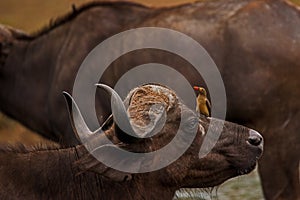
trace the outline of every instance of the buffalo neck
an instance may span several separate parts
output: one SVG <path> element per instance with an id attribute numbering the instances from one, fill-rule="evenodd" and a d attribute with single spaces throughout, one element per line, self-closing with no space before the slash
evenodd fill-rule
<path id="1" fill-rule="evenodd" d="M 57 95 L 54 97 L 63 103 L 59 105 L 64 105 L 62 93 L 63 90 L 67 90 L 70 88 L 63 88 L 59 90 L 60 92 L 56 94 L 52 94 L 54 89 L 58 86 L 53 78 L 57 76 L 57 66 L 60 61 L 61 46 L 63 46 L 65 42 L 66 36 L 56 32 L 29 40 L 27 39 L 18 39 L 14 40 L 4 64 L 0 69 L 0 87 L 1 91 L 0 98 L 0 110 L 9 116 L 15 119 L 35 131 L 36 131 L 50 139 L 58 141 L 54 125 L 49 117 L 51 112 L 49 105 L 51 100 L 49 96 Z M 56 109 L 65 109 L 65 115 L 55 116 L 61 118 L 67 116 L 65 107 Z M 66 124 L 66 129 L 71 130 L 70 125 Z M 63 28 L 67 29 L 68 27 Z"/>
<path id="2" fill-rule="evenodd" d="M 0 158 L 7 161 L 1 163 L 0 178 L 0 182 L 1 188 L 5 188 L 7 196 L 3 196 L 3 198 L 10 198 L 12 197 L 26 199 L 53 199 L 163 199 L 172 199 L 177 188 L 165 187 L 156 179 L 151 177 L 151 173 L 133 175 L 133 180 L 121 182 L 116 182 L 110 181 L 93 172 L 85 172 L 81 173 L 74 163 L 76 161 L 87 152 L 82 145 L 77 145 L 79 146 L 63 149 L 25 150 L 0 150 Z M 19 188 L 16 192 L 15 188 Z"/>

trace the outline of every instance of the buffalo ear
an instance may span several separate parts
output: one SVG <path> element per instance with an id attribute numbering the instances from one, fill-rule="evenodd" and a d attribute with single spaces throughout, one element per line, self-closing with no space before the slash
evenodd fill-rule
<path id="1" fill-rule="evenodd" d="M 28 39 L 31 37 L 24 32 L 20 30 L 12 28 L 12 27 L 2 25 L 1 23 L 0 25 L 0 65 L 1 65 L 5 64 L 5 60 L 9 53 L 13 42 L 14 41 L 20 38 L 24 39 Z"/>
<path id="2" fill-rule="evenodd" d="M 91 171 L 101 175 L 111 180 L 119 182 L 123 181 L 127 181 L 132 179 L 132 172 L 138 172 L 143 162 L 143 160 L 141 157 L 129 156 L 125 153 L 126 152 L 115 145 L 107 144 L 102 146 L 101 146 L 92 151 L 92 153 L 85 156 L 80 159 L 76 163 L 82 171 Z M 98 155 L 104 163 L 96 159 L 93 155 Z M 113 168 L 115 167 L 119 169 L 123 168 L 127 171 L 120 171 Z M 108 162 L 111 166 L 107 166 Z M 134 155 L 134 153 L 131 154 Z"/>
<path id="3" fill-rule="evenodd" d="M 15 39 L 32 39 L 32 37 L 23 31 L 19 29 L 14 28 L 9 26 L 0 24 L 0 36 L 3 36 L 1 37 L 7 40 L 5 41 L 11 41 Z"/>
<path id="4" fill-rule="evenodd" d="M 14 39 L 9 30 L 7 30 L 7 28 L 1 25 L 0 26 L 0 65 L 4 65 L 5 64 L 5 60 L 7 57 L 9 53 L 11 44 L 13 40 Z"/>

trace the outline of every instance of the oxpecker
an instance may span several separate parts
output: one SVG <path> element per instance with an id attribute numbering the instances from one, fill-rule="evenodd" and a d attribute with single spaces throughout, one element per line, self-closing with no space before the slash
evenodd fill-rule
<path id="1" fill-rule="evenodd" d="M 196 111 L 203 115 L 207 117 L 210 117 L 211 115 L 211 105 L 208 99 L 207 98 L 207 94 L 206 90 L 202 87 L 194 86 L 194 90 L 199 91 L 199 95 L 197 96 L 197 100 Z"/>

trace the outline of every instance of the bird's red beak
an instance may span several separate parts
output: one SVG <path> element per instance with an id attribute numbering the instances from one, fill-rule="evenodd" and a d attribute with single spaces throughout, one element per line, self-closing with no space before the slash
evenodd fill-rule
<path id="1" fill-rule="evenodd" d="M 198 86 L 194 86 L 193 89 L 197 91 L 199 90 L 199 87 Z"/>

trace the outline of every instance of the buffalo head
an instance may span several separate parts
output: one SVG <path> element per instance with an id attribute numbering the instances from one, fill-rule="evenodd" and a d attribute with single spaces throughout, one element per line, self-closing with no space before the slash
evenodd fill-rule
<path id="1" fill-rule="evenodd" d="M 188 108 L 171 89 L 161 85 L 149 84 L 133 89 L 123 103 L 116 92 L 106 85 L 99 84 L 98 86 L 107 91 L 111 95 L 113 113 L 106 123 L 112 124 L 108 130 L 91 132 L 84 121 L 74 99 L 68 94 L 64 93 L 68 104 L 69 110 L 74 109 L 70 114 L 75 132 L 82 142 L 88 144 L 86 147 L 93 155 L 98 154 L 102 158 L 111 159 L 117 167 L 125 163 L 128 168 L 124 172 L 111 166 L 104 165 L 88 152 L 84 154 L 77 163 L 82 170 L 95 172 L 115 181 L 145 180 L 146 181 L 155 180 L 158 184 L 167 185 L 176 189 L 183 187 L 209 187 L 217 185 L 232 177 L 248 173 L 253 170 L 259 157 L 261 156 L 263 147 L 263 138 L 259 133 L 251 129 L 232 123 L 211 118 L 200 117 L 195 111 Z M 150 160 L 143 157 L 135 158 L 130 158 L 121 153 L 116 156 L 109 155 L 119 148 L 129 152 L 143 154 L 141 153 L 157 152 L 172 143 L 171 147 L 163 154 L 153 154 Z M 207 144 L 215 142 L 214 133 L 221 132 L 220 136 L 210 152 L 204 156 L 200 157 L 199 152 L 204 139 Z M 164 167 L 158 169 L 159 164 L 168 161 L 170 158 L 170 163 Z M 152 167 L 156 170 L 147 173 L 142 169 Z M 176 152 L 183 150 L 182 154 L 176 157 Z M 213 134 L 207 135 L 209 126 Z M 172 160 L 175 154 L 176 159 Z M 107 137 L 111 143 L 107 142 Z M 222 121 L 224 125 L 220 126 Z"/>

